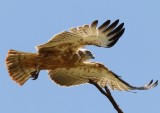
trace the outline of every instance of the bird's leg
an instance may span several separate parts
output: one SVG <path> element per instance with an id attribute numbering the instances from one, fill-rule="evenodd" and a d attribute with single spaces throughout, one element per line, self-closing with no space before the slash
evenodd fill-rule
<path id="1" fill-rule="evenodd" d="M 40 72 L 39 67 L 39 65 L 38 65 L 36 70 L 32 72 L 31 73 L 31 78 L 34 78 L 31 80 L 36 80 L 38 77 Z"/>
<path id="2" fill-rule="evenodd" d="M 40 70 L 36 70 L 32 72 L 31 73 L 31 78 L 34 78 L 31 80 L 36 80 L 38 78 Z"/>

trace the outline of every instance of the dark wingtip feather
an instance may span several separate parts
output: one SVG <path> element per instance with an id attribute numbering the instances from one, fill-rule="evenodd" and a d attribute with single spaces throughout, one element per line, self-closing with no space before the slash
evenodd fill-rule
<path id="1" fill-rule="evenodd" d="M 110 20 L 105 21 L 98 29 L 101 30 L 105 29 L 110 23 Z"/>
<path id="2" fill-rule="evenodd" d="M 123 34 L 125 30 L 125 28 L 123 28 L 119 33 L 109 39 L 109 41 L 112 41 L 108 44 L 107 45 L 108 49 L 109 48 L 115 45 L 116 43 Z"/>
<path id="3" fill-rule="evenodd" d="M 115 35 L 108 40 L 111 41 L 112 41 L 117 39 L 121 37 L 123 34 L 125 30 L 125 28 L 124 28 Z"/>
<path id="4" fill-rule="evenodd" d="M 98 22 L 98 20 L 96 20 L 91 23 L 91 27 L 97 26 Z"/>
<path id="5" fill-rule="evenodd" d="M 135 89 L 140 90 L 146 90 L 151 89 L 157 86 L 158 84 L 158 79 L 154 84 L 152 79 L 147 85 L 140 87 L 133 87 L 133 89 L 137 90 Z"/>
<path id="6" fill-rule="evenodd" d="M 153 83 L 153 79 L 152 79 L 147 86 L 149 86 Z"/>
<path id="7" fill-rule="evenodd" d="M 120 38 L 116 39 L 107 45 L 107 48 L 109 48 L 115 45 L 116 43 L 119 39 Z"/>
<path id="8" fill-rule="evenodd" d="M 119 19 L 115 20 L 112 24 L 115 26 L 119 23 Z"/>
<path id="9" fill-rule="evenodd" d="M 118 27 L 111 31 L 107 36 L 109 36 L 114 35 L 120 31 L 121 31 L 122 27 L 123 29 L 124 23 L 121 23 Z"/>
<path id="10" fill-rule="evenodd" d="M 119 19 L 118 19 L 114 21 L 113 24 L 118 24 L 119 23 Z"/>
<path id="11" fill-rule="evenodd" d="M 156 87 L 158 84 L 158 80 L 154 83 L 154 87 Z"/>
<path id="12" fill-rule="evenodd" d="M 118 25 L 119 21 L 119 19 L 118 19 L 112 23 L 108 28 L 103 31 L 103 32 L 107 32 L 112 30 L 113 29 Z"/>

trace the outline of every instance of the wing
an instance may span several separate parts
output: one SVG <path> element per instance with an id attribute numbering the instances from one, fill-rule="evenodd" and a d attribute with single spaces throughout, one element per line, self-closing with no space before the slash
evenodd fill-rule
<path id="1" fill-rule="evenodd" d="M 158 81 L 157 80 L 154 84 L 153 81 L 153 80 L 148 84 L 144 86 L 140 87 L 136 87 L 129 84 L 123 80 L 117 75 L 111 71 L 107 69 L 104 65 L 97 63 L 84 63 L 83 65 L 75 66 L 76 67 L 65 68 L 61 68 L 54 70 L 49 70 L 49 75 L 51 79 L 52 80 L 56 83 L 62 86 L 71 86 L 78 85 L 82 84 L 87 83 L 90 81 L 88 80 L 92 80 L 96 82 L 101 86 L 104 87 L 107 85 L 113 90 L 119 90 L 121 91 L 126 90 L 124 91 L 133 90 L 146 90 L 155 87 L 158 83 Z"/>
<path id="2" fill-rule="evenodd" d="M 63 51 L 63 45 L 65 48 L 67 44 L 68 47 L 73 47 L 71 48 L 75 50 L 78 48 L 82 47 L 86 45 L 93 45 L 101 47 L 105 47 L 108 48 L 113 46 L 118 40 L 122 35 L 124 32 L 125 28 L 123 28 L 124 24 L 125 23 L 122 23 L 119 25 L 118 26 L 119 20 L 117 20 L 114 22 L 110 24 L 110 20 L 108 20 L 105 22 L 99 27 L 97 27 L 98 21 L 98 20 L 91 22 L 91 25 L 86 25 L 75 28 L 71 28 L 69 31 L 65 31 L 58 34 L 54 36 L 46 43 L 38 46 L 36 47 L 39 52 L 44 51 L 53 51 L 51 50 L 57 46 L 60 46 L 62 49 Z M 66 48 L 65 49 L 66 51 Z"/>

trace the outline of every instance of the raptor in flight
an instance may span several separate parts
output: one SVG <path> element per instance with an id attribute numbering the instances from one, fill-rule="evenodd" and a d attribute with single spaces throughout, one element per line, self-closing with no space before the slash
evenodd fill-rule
<path id="1" fill-rule="evenodd" d="M 144 90 L 152 88 L 158 85 L 158 80 L 154 84 L 152 79 L 149 84 L 140 87 L 136 87 L 129 84 L 123 80 L 117 75 L 102 64 L 95 62 L 91 62 L 88 60 L 94 58 L 93 54 L 88 50 L 83 47 L 89 45 L 96 45 L 94 46 L 109 48 L 113 46 L 123 34 L 125 30 L 124 23 L 119 24 L 119 19 L 112 23 L 108 20 L 101 25 L 102 26 L 97 27 L 98 22 L 97 20 L 88 25 L 80 26 L 76 28 L 72 28 L 67 31 L 62 32 L 53 36 L 47 43 L 37 46 L 36 45 L 37 53 L 32 53 L 24 52 L 13 50 L 9 50 L 8 54 L 6 58 L 6 64 L 10 77 L 20 85 L 22 85 L 30 78 L 37 79 L 40 70 L 47 70 L 49 75 L 50 79 L 56 83 L 62 86 L 71 86 L 83 84 L 87 83 L 91 80 L 97 83 L 102 87 L 109 86 L 113 90 L 127 91 L 130 90 Z"/>

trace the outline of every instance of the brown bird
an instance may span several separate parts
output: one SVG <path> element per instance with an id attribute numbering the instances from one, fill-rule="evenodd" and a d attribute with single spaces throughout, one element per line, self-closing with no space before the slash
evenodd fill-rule
<path id="1" fill-rule="evenodd" d="M 37 79 L 39 74 L 40 70 L 48 70 L 49 77 L 56 83 L 62 86 L 72 86 L 87 83 L 91 80 L 97 83 L 102 87 L 109 86 L 113 90 L 121 90 L 119 91 L 126 90 L 124 91 L 133 90 L 144 90 L 152 88 L 158 85 L 158 80 L 154 84 L 152 79 L 149 84 L 141 87 L 136 87 L 129 84 L 123 80 L 117 75 L 111 71 L 106 67 L 102 64 L 95 62 L 91 62 L 87 60 L 94 58 L 93 54 L 88 50 L 83 48 L 84 46 L 89 45 L 94 45 L 100 47 L 110 48 L 115 44 L 125 31 L 124 23 L 119 24 L 119 19 L 112 23 L 108 20 L 99 27 L 97 27 L 98 21 L 96 20 L 91 23 L 90 25 L 86 25 L 75 28 L 71 28 L 69 31 L 65 31 L 58 34 L 52 37 L 47 43 L 38 46 L 35 48 L 39 51 L 36 53 L 32 53 L 24 52 L 13 50 L 9 50 L 8 54 L 6 58 L 6 64 L 10 77 L 20 85 L 23 85 L 29 78 L 33 78 L 33 80 Z"/>

